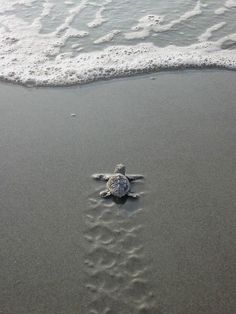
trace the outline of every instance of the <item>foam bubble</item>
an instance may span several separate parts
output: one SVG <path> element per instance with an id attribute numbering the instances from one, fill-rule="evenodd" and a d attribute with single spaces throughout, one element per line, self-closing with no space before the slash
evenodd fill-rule
<path id="1" fill-rule="evenodd" d="M 72 37 L 73 39 L 73 37 L 76 38 L 81 38 L 89 35 L 89 32 L 81 30 L 78 30 L 70 27 L 70 28 L 67 29 L 64 36 L 67 38 L 67 39 Z"/>
<path id="2" fill-rule="evenodd" d="M 94 41 L 95 44 L 98 44 L 112 41 L 114 37 L 120 33 L 120 30 L 114 30 L 112 31 L 104 36 L 103 36 L 100 38 Z"/>
<path id="3" fill-rule="evenodd" d="M 149 36 L 151 31 L 155 31 L 155 26 L 159 25 L 164 19 L 164 17 L 162 16 L 152 15 L 149 15 L 142 17 L 139 21 L 137 25 L 132 27 L 132 32 L 125 33 L 125 37 L 126 39 L 130 39 L 145 38 Z"/>

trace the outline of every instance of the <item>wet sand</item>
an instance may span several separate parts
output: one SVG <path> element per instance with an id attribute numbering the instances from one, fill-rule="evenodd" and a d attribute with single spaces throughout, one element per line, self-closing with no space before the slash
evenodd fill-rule
<path id="1" fill-rule="evenodd" d="M 187 71 L 157 74 L 150 76 L 96 83 L 81 87 L 59 88 L 29 88 L 4 84 L 0 84 L 0 141 L 1 163 L 0 198 L 0 261 L 0 314 L 70 314 L 105 313 L 130 314 L 134 313 L 169 314 L 233 314 L 236 308 L 235 277 L 236 175 L 236 142 L 236 73 L 224 71 Z M 143 173 L 145 180 L 133 184 L 133 191 L 144 192 L 139 200 L 117 204 L 111 200 L 101 200 L 98 195 L 105 185 L 90 178 L 94 172 L 111 172 L 117 162 L 125 163 L 129 173 Z"/>

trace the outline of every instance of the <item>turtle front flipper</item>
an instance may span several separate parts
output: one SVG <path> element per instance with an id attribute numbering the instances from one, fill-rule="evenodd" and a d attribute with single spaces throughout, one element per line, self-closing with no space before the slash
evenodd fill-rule
<path id="1" fill-rule="evenodd" d="M 111 175 L 109 174 L 93 174 L 92 177 L 93 178 L 96 180 L 104 181 L 108 181 Z"/>
<path id="2" fill-rule="evenodd" d="M 137 174 L 139 175 L 128 175 L 130 174 L 126 175 L 129 180 L 129 181 L 133 181 L 141 179 L 142 179 L 145 177 L 142 175 Z"/>
<path id="3" fill-rule="evenodd" d="M 108 190 L 103 190 L 105 191 L 101 191 L 100 194 L 101 197 L 104 198 L 111 196 L 111 192 Z"/>
<path id="4" fill-rule="evenodd" d="M 128 197 L 137 198 L 139 197 L 139 194 L 131 192 L 130 191 L 127 195 Z"/>

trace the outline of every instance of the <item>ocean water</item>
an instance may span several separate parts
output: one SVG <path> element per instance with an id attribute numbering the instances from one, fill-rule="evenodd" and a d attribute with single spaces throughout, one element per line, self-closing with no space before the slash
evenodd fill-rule
<path id="1" fill-rule="evenodd" d="M 0 79 L 28 85 L 65 85 L 85 83 L 100 79 L 104 79 L 176 68 L 214 67 L 236 69 L 236 0 L 177 0 L 173 1 L 159 0 L 45 0 L 1 0 L 0 11 Z"/>

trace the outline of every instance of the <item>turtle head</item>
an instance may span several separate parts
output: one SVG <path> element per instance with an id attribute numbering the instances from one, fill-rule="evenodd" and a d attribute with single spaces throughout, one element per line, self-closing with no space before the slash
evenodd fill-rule
<path id="1" fill-rule="evenodd" d="M 125 175 L 126 168 L 125 167 L 123 164 L 117 164 L 115 168 L 114 173 L 120 173 L 124 175 Z"/>

